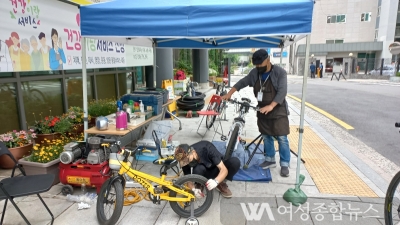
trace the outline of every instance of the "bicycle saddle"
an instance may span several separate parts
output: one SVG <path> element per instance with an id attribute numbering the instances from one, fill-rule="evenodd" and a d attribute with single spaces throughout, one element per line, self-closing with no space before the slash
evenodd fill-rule
<path id="1" fill-rule="evenodd" d="M 251 100 L 248 98 L 243 98 L 240 100 L 245 101 L 247 101 L 245 102 L 251 103 Z"/>

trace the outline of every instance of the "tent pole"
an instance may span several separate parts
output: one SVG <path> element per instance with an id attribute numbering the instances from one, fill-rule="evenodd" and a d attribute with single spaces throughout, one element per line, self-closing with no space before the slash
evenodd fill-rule
<path id="1" fill-rule="evenodd" d="M 153 83 L 153 87 L 156 87 L 156 72 L 157 68 L 156 61 L 156 45 L 154 41 L 153 42 L 153 80 L 154 78 Z"/>
<path id="2" fill-rule="evenodd" d="M 278 66 L 282 67 L 282 59 L 283 47 L 281 47 L 280 56 L 280 65 Z"/>
<path id="3" fill-rule="evenodd" d="M 305 65 L 303 78 L 302 97 L 301 105 L 300 126 L 299 131 L 298 152 L 297 162 L 296 175 L 296 185 L 300 184 L 299 183 L 300 169 L 301 156 L 302 146 L 302 140 L 304 129 L 304 120 L 305 106 L 306 96 L 307 80 L 309 69 L 309 61 L 310 41 L 310 35 L 306 35 L 306 48 L 305 61 Z"/>
<path id="4" fill-rule="evenodd" d="M 83 95 L 83 101 L 84 121 L 84 131 L 88 129 L 88 111 L 87 92 L 87 72 L 86 68 L 87 66 L 86 61 L 87 63 L 86 52 L 86 39 L 84 36 L 81 40 L 82 54 L 82 75 Z M 84 132 L 84 141 L 88 140 L 87 139 L 88 134 Z"/>

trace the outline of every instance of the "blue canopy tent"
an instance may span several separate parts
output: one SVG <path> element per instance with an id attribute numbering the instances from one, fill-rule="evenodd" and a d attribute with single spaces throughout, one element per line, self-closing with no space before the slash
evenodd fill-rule
<path id="1" fill-rule="evenodd" d="M 303 36 L 307 38 L 306 58 L 305 65 L 308 65 L 309 46 L 310 42 L 309 37 L 311 31 L 314 0 L 247 0 L 243 1 L 221 0 L 153 0 L 138 1 L 130 0 L 114 0 L 80 7 L 83 69 L 82 67 L 84 95 L 87 96 L 86 73 L 86 55 L 85 38 L 91 38 L 107 40 L 128 44 L 137 40 L 150 40 L 141 42 L 145 46 L 151 46 L 155 48 L 187 48 L 196 49 L 203 48 L 207 49 L 220 48 L 226 49 L 233 48 L 282 48 L 293 43 L 295 39 Z M 299 157 L 301 157 L 302 134 L 304 122 L 304 111 L 305 93 L 308 70 L 308 66 L 305 66 L 303 86 L 303 91 L 301 113 L 299 145 Z M 87 99 L 84 97 L 84 116 L 87 118 Z M 85 129 L 87 129 L 87 119 L 85 120 Z M 301 166 L 298 159 L 298 171 Z"/>

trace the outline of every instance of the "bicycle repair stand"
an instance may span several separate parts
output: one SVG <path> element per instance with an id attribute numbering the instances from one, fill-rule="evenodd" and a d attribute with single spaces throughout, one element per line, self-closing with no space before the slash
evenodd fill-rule
<path id="1" fill-rule="evenodd" d="M 261 134 L 256 138 L 249 144 L 245 146 L 244 150 L 246 150 L 248 151 L 250 146 L 258 140 L 258 142 L 255 148 L 251 154 L 248 160 L 244 166 L 242 167 L 245 169 L 247 169 L 250 162 L 256 153 L 257 150 L 261 150 L 260 151 L 264 156 L 265 152 L 258 148 L 260 144 L 263 139 L 262 138 L 262 134 Z M 290 149 L 290 152 L 294 154 L 297 158 L 298 156 L 298 154 L 294 152 L 294 151 Z M 302 159 L 300 160 L 304 163 L 306 162 Z M 274 138 L 276 139 L 275 136 Z"/>
<path id="2" fill-rule="evenodd" d="M 339 77 L 336 76 L 336 73 L 333 73 L 331 79 L 332 82 L 333 76 L 335 76 L 335 77 L 339 82 L 341 75 L 346 81 L 346 79 L 343 73 L 341 71 L 339 74 Z"/>

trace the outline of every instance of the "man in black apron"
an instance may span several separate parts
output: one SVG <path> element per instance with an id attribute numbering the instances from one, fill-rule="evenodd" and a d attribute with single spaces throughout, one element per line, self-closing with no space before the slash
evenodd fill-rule
<path id="1" fill-rule="evenodd" d="M 260 165 L 263 169 L 276 167 L 275 156 L 274 138 L 277 139 L 279 146 L 281 172 L 280 171 L 281 176 L 285 177 L 289 176 L 290 154 L 289 142 L 287 136 L 290 132 L 288 116 L 289 112 L 287 103 L 285 99 L 287 92 L 287 73 L 283 68 L 270 64 L 270 59 L 266 50 L 261 49 L 256 51 L 253 55 L 252 61 L 256 68 L 252 69 L 248 75 L 237 82 L 227 95 L 223 96 L 222 99 L 226 100 L 230 99 L 233 93 L 245 87 L 249 86 L 253 87 L 254 94 L 257 99 L 260 110 L 257 114 L 257 124 L 260 132 L 263 136 L 264 146 L 264 151 L 266 156 L 265 161 Z"/>

